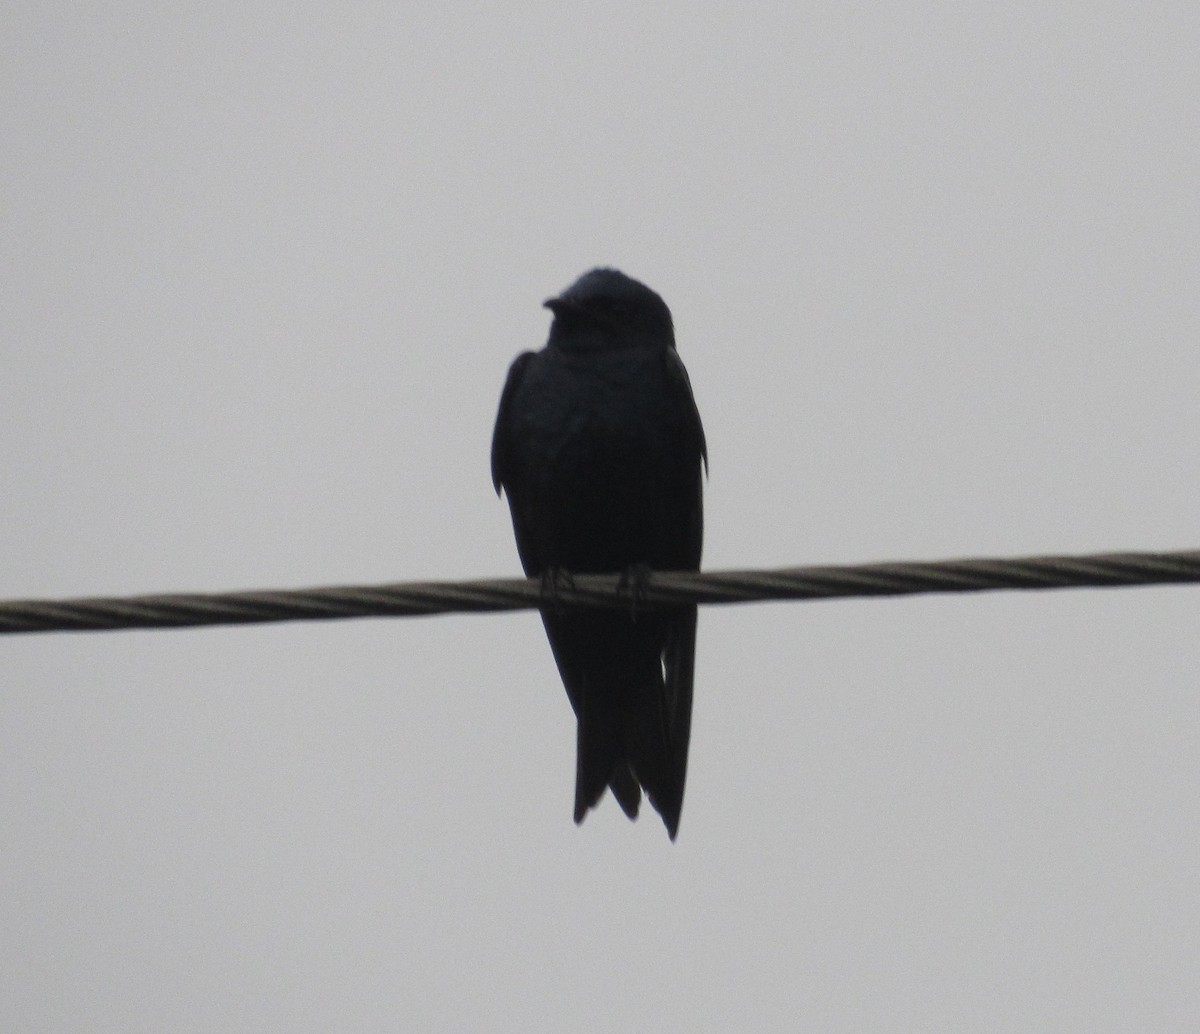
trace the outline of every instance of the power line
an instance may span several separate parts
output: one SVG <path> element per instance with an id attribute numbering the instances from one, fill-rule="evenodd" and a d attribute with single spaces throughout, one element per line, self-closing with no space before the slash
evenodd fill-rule
<path id="1" fill-rule="evenodd" d="M 0 634 L 199 626 L 534 609 L 543 606 L 610 606 L 644 608 L 689 602 L 708 604 L 1034 589 L 1137 586 L 1200 582 L 1200 550 L 1191 551 L 912 562 L 710 572 L 651 572 L 631 590 L 629 579 L 618 575 L 564 575 L 548 585 L 536 579 L 514 579 L 394 584 L 200 594 L 165 594 L 128 597 L 0 601 Z"/>

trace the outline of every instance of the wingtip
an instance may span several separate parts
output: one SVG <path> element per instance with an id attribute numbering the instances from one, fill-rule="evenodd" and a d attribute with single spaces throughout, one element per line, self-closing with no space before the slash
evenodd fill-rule
<path id="1" fill-rule="evenodd" d="M 628 764 L 622 764 L 617 766 L 609 785 L 615 799 L 627 817 L 631 820 L 637 819 L 641 798 L 641 788 Z"/>
<path id="2" fill-rule="evenodd" d="M 667 796 L 661 793 L 647 793 L 647 796 L 652 806 L 659 815 L 668 833 L 670 840 L 674 842 L 678 832 L 682 809 L 682 792 Z"/>
<path id="3" fill-rule="evenodd" d="M 665 827 L 668 833 L 669 838 L 672 843 L 676 840 L 679 824 L 680 816 L 678 811 L 671 815 L 661 815 Z"/>
<path id="4" fill-rule="evenodd" d="M 581 781 L 577 780 L 574 808 L 574 821 L 576 825 L 580 825 L 590 810 L 597 806 L 607 786 L 602 784 L 598 790 L 593 791 L 589 790 L 586 784 Z"/>
<path id="5" fill-rule="evenodd" d="M 577 826 L 581 825 L 590 810 L 599 804 L 599 798 L 590 802 L 585 797 L 577 796 L 575 803 L 573 819 Z M 619 805 L 631 821 L 637 818 L 641 796 L 640 792 L 632 802 L 625 800 L 616 792 L 616 785 L 610 787 Z M 680 819 L 680 811 L 663 813 L 659 812 L 670 840 L 673 844 L 677 837 Z M 650 804 L 656 803 L 652 799 Z"/>

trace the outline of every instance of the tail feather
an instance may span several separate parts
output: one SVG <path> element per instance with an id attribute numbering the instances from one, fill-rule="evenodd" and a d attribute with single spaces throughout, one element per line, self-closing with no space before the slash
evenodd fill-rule
<path id="1" fill-rule="evenodd" d="M 632 819 L 638 814 L 642 790 L 662 819 L 672 840 L 677 834 L 684 792 L 691 711 L 695 610 L 663 619 L 644 617 L 633 623 L 623 615 L 587 615 L 587 622 L 573 615 L 543 615 L 561 674 L 577 718 L 577 759 L 574 810 L 575 823 L 579 823 L 610 787 L 624 813 Z"/>
<path id="2" fill-rule="evenodd" d="M 577 731 L 577 760 L 574 819 L 577 824 L 582 821 L 588 810 L 596 806 L 611 782 L 615 796 L 628 815 L 631 807 L 635 816 L 640 798 L 640 790 L 630 774 L 625 758 L 623 738 L 616 714 L 598 711 L 592 714 L 579 716 Z"/>
<path id="3" fill-rule="evenodd" d="M 639 696 L 639 704 L 629 742 L 630 763 L 652 806 L 660 815 L 672 840 L 676 838 L 682 806 L 684 773 L 678 762 L 678 752 L 673 749 L 670 717 L 660 678 Z M 686 764 L 686 751 L 682 757 Z"/>
<path id="4" fill-rule="evenodd" d="M 677 835 L 684 794 L 691 723 L 697 609 L 693 605 L 668 617 L 661 651 L 655 655 L 652 675 L 646 675 L 645 690 L 639 694 L 635 734 L 630 755 L 634 770 L 652 805 L 662 818 L 672 841 Z"/>
<path id="5" fill-rule="evenodd" d="M 619 764 L 610 784 L 614 796 L 627 817 L 631 819 L 637 819 L 641 797 L 641 788 L 631 768 L 626 764 Z"/>

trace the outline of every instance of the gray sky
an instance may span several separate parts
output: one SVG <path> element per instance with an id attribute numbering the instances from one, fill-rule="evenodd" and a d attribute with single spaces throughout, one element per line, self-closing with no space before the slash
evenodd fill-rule
<path id="1" fill-rule="evenodd" d="M 1200 546 L 1200 205 L 1200 13 L 1186 4 L 523 4 L 9 5 L 0 19 L 0 414 L 0 597 L 112 594 L 516 575 L 508 510 L 489 485 L 489 435 L 508 362 L 546 337 L 545 299 L 592 265 L 612 263 L 656 288 L 670 304 L 710 443 L 706 567 Z M 574 722 L 535 615 L 471 616 L 189 631 L 9 637 L 0 642 L 0 1028 L 33 1031 L 420 1030 L 1185 1031 L 1199 1023 L 1200 589 L 1181 587 L 703 609 L 689 787 L 677 844 L 651 814 L 631 826 L 610 799 L 577 830 L 571 823 Z"/>

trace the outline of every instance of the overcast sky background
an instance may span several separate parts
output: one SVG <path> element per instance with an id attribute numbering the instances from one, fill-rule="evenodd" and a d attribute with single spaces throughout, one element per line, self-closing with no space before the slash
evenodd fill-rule
<path id="1" fill-rule="evenodd" d="M 0 19 L 0 427 L 0 597 L 64 596 L 501 576 L 520 572 L 506 507 L 489 484 L 489 435 L 508 362 L 546 339 L 544 300 L 594 264 L 613 264 L 657 289 L 670 305 L 709 441 L 706 568 L 1200 546 L 1200 14 L 1193 4 L 526 3 L 8 5 Z M 536 615 L 462 616 L 224 629 L 5 637 L 0 645 L 0 1029 L 16 1031 L 436 1030 L 1191 1031 L 1200 1023 L 1200 588 L 1179 587 L 705 608 L 701 612 L 689 788 L 675 845 L 652 812 L 630 825 L 609 798 L 578 830 L 571 823 L 575 725 Z"/>

